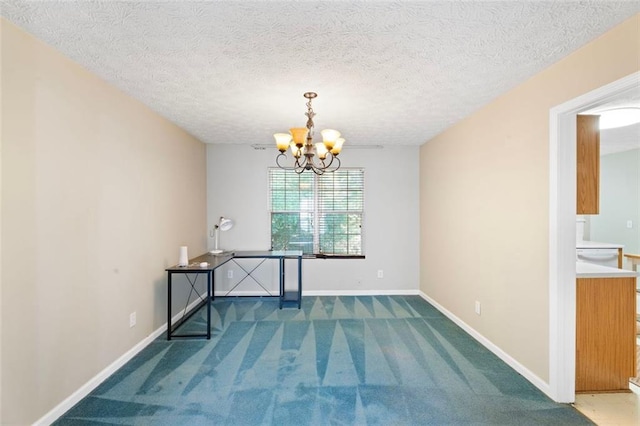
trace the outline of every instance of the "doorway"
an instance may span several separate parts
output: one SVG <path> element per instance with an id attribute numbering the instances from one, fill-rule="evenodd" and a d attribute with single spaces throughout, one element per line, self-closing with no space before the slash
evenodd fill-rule
<path id="1" fill-rule="evenodd" d="M 603 105 L 610 102 L 627 91 L 636 88 L 640 85 L 640 71 L 627 76 L 555 107 L 550 110 L 550 149 L 549 250 L 549 291 L 550 325 L 549 336 L 550 360 L 549 383 L 550 396 L 557 402 L 570 403 L 575 400 L 575 375 L 576 293 L 575 252 L 576 230 L 575 222 L 576 212 L 576 135 L 575 121 L 577 113 Z"/>

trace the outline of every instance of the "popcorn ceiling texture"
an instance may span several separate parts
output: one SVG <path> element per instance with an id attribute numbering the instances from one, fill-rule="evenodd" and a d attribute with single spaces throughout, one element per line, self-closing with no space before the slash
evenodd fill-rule
<path id="1" fill-rule="evenodd" d="M 487 103 L 640 11 L 639 1 L 383 1 L 379 2 L 241 1 L 0 1 L 0 14 L 207 143 L 272 144 L 272 134 L 305 124 L 305 91 L 316 91 L 319 95 L 314 102 L 316 129 L 331 128 L 340 129 L 349 144 L 420 145 Z"/>

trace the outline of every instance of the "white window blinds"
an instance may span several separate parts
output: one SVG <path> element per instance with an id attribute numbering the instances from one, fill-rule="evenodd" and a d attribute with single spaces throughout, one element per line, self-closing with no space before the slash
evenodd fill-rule
<path id="1" fill-rule="evenodd" d="M 298 174 L 292 171 L 272 168 L 269 172 L 271 227 L 272 250 L 301 250 L 306 254 L 315 254 L 357 256 L 363 255 L 362 228 L 364 209 L 364 169 L 356 168 L 342 169 L 319 176 L 309 172 Z"/>

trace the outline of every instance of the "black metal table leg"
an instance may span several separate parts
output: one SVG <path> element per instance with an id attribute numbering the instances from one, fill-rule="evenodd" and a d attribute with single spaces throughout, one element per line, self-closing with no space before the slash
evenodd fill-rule
<path id="1" fill-rule="evenodd" d="M 167 316 L 167 340 L 171 340 L 171 321 L 172 291 L 172 273 L 168 272 L 168 293 Z"/>
<path id="2" fill-rule="evenodd" d="M 298 309 L 301 309 L 301 298 L 302 278 L 302 256 L 298 256 Z"/>
<path id="3" fill-rule="evenodd" d="M 279 284 L 280 290 L 279 305 L 279 309 L 282 309 L 283 305 L 283 301 L 285 297 L 285 277 L 284 272 L 285 274 L 284 261 L 284 257 L 280 257 L 279 260 Z"/>
<path id="4" fill-rule="evenodd" d="M 209 339 L 211 338 L 211 298 L 213 287 L 212 276 L 212 272 L 210 269 L 207 274 L 207 329 L 206 338 Z"/>

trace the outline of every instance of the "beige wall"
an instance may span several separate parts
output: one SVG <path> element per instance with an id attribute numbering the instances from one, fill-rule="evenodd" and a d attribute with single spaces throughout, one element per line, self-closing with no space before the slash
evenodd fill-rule
<path id="1" fill-rule="evenodd" d="M 189 245 L 191 255 L 206 250 L 206 160 L 204 144 L 8 22 L 1 19 L 2 55 L 1 213 L 1 385 L 2 391 L 1 424 L 27 424 L 36 421 L 165 322 L 166 284 L 164 268 L 177 262 L 179 245 Z M 129 328 L 129 313 L 137 311 L 137 327 Z"/>
<path id="2" fill-rule="evenodd" d="M 421 265 L 421 291 L 439 303 L 544 381 L 549 379 L 549 281 L 548 277 L 549 233 L 549 111 L 552 107 L 637 71 L 640 63 L 640 15 L 636 15 L 596 40 L 517 87 L 422 146 L 420 151 Z M 474 301 L 481 301 L 482 315 L 474 314 Z"/>

